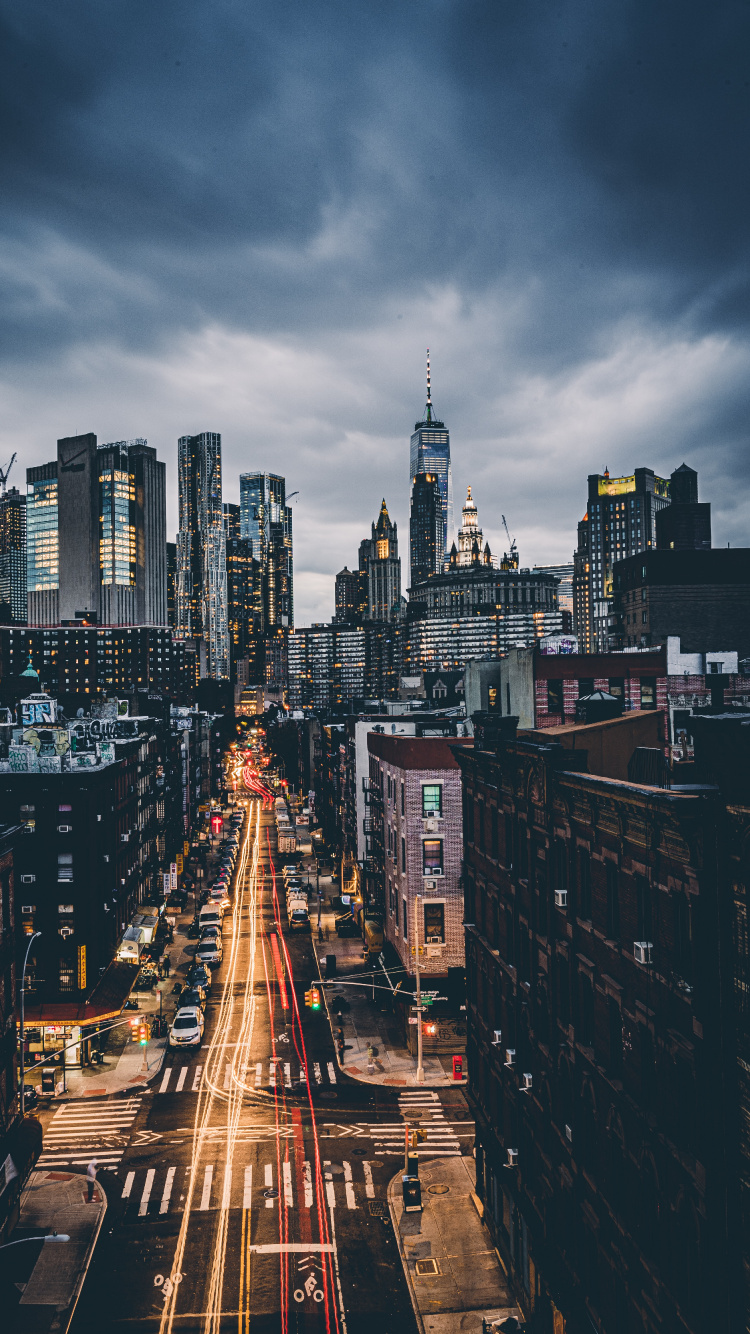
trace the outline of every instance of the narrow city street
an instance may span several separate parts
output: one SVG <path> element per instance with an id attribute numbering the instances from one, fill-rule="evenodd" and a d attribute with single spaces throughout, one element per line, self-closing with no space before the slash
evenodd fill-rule
<path id="1" fill-rule="evenodd" d="M 108 1210 L 71 1326 L 74 1334 L 120 1328 L 167 1331 L 300 1330 L 404 1332 L 415 1326 L 387 1203 L 387 1186 L 403 1160 L 405 1114 L 419 1116 L 427 1102 L 435 1128 L 422 1153 L 447 1157 L 471 1151 L 471 1128 L 459 1090 L 406 1092 L 355 1083 L 338 1069 L 326 1011 L 314 1014 L 304 1009 L 304 993 L 316 973 L 310 934 L 288 938 L 282 918 L 283 892 L 276 885 L 273 816 L 255 800 L 243 826 L 232 903 L 224 921 L 224 955 L 208 1000 L 203 1045 L 195 1052 L 170 1051 L 147 1088 L 106 1098 L 71 1102 L 57 1112 L 54 1127 L 45 1115 L 46 1148 L 60 1168 L 93 1153 L 99 1157 Z"/>

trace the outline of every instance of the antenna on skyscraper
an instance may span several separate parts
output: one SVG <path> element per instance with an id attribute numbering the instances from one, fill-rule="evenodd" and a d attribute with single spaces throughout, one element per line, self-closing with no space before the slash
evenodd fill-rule
<path id="1" fill-rule="evenodd" d="M 426 420 L 431 423 L 432 417 L 431 386 L 430 357 L 430 351 L 428 347 L 427 352 L 427 391 L 426 414 Z"/>

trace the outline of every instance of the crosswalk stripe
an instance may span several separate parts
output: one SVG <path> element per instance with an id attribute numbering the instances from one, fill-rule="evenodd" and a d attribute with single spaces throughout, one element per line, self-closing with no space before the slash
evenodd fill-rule
<path id="1" fill-rule="evenodd" d="M 195 1071 L 192 1087 L 192 1091 L 198 1091 L 202 1072 L 202 1065 L 197 1065 Z"/>
<path id="2" fill-rule="evenodd" d="M 265 1188 L 273 1188 L 273 1173 L 272 1164 L 268 1163 L 264 1165 L 264 1176 Z M 273 1199 L 265 1199 L 265 1205 L 266 1209 L 273 1209 L 274 1205 Z"/>
<path id="3" fill-rule="evenodd" d="M 213 1165 L 209 1164 L 205 1168 L 201 1200 L 199 1206 L 200 1211 L 209 1209 L 210 1196 L 213 1172 Z"/>
<path id="4" fill-rule="evenodd" d="M 171 1077 L 173 1067 L 168 1066 L 165 1070 L 159 1090 L 160 1095 L 161 1094 L 165 1093 Z"/>
<path id="5" fill-rule="evenodd" d="M 347 1203 L 347 1207 L 352 1210 L 357 1208 L 354 1192 L 352 1177 L 352 1170 L 349 1162 L 344 1162 L 345 1191 Z"/>
<path id="6" fill-rule="evenodd" d="M 315 1062 L 313 1067 L 315 1079 L 318 1084 L 322 1084 L 322 1076 L 320 1064 L 319 1062 Z"/>
<path id="7" fill-rule="evenodd" d="M 362 1164 L 365 1178 L 365 1186 L 366 1196 L 369 1198 L 374 1198 L 375 1193 L 371 1166 L 369 1162 L 364 1159 Z"/>
<path id="8" fill-rule="evenodd" d="M 176 1168 L 171 1166 L 168 1170 L 160 1205 L 160 1214 L 166 1213 L 168 1209 Z"/>
<path id="9" fill-rule="evenodd" d="M 330 1170 L 331 1165 L 329 1161 L 324 1161 L 324 1173 L 326 1184 L 326 1190 L 327 1200 L 329 1208 L 333 1210 L 336 1205 L 332 1174 Z"/>
<path id="10" fill-rule="evenodd" d="M 311 1166 L 310 1162 L 306 1160 L 303 1165 L 304 1204 L 305 1209 L 312 1209 L 313 1199 L 313 1195 Z"/>
<path id="11" fill-rule="evenodd" d="M 126 1200 L 130 1196 L 135 1177 L 135 1171 L 131 1171 L 127 1174 L 122 1193 L 122 1198 Z"/>
<path id="12" fill-rule="evenodd" d="M 257 1088 L 261 1087 L 262 1075 L 262 1062 L 258 1062 L 256 1065 L 255 1086 Z"/>
<path id="13" fill-rule="evenodd" d="M 282 1165 L 284 1192 L 284 1199 L 285 1207 L 289 1208 L 293 1208 L 291 1165 L 289 1161 L 285 1160 Z"/>
<path id="14" fill-rule="evenodd" d="M 183 1066 L 180 1071 L 175 1090 L 177 1092 L 182 1091 L 188 1071 L 189 1066 Z"/>
<path id="15" fill-rule="evenodd" d="M 274 1088 L 276 1087 L 276 1064 L 271 1060 L 269 1067 L 269 1087 Z"/>
<path id="16" fill-rule="evenodd" d="M 223 1086 L 225 1090 L 229 1090 L 231 1085 L 231 1062 L 225 1062 L 224 1079 Z"/>
<path id="17" fill-rule="evenodd" d="M 332 1062 L 327 1062 L 327 1069 L 330 1081 L 334 1085 L 337 1081 L 336 1076 L 333 1064 Z"/>
<path id="18" fill-rule="evenodd" d="M 244 1171 L 243 1204 L 243 1209 L 250 1209 L 252 1204 L 252 1165 L 247 1165 Z"/>
<path id="19" fill-rule="evenodd" d="M 155 1169 L 148 1169 L 139 1208 L 139 1216 L 146 1216 L 148 1205 L 155 1176 Z"/>
<path id="20" fill-rule="evenodd" d="M 291 1068 L 289 1062 L 284 1065 L 284 1072 L 285 1086 L 290 1089 L 291 1086 Z"/>
<path id="21" fill-rule="evenodd" d="M 230 1204 L 231 1191 L 232 1173 L 231 1165 L 227 1164 L 225 1168 L 222 1197 L 222 1208 L 228 1209 Z"/>

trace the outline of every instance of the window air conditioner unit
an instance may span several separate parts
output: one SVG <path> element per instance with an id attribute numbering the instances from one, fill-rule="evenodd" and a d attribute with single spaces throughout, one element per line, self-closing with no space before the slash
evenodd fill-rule
<path id="1" fill-rule="evenodd" d="M 635 962 L 642 965 L 650 965 L 652 962 L 652 942 L 640 941 L 634 942 L 634 954 Z"/>
<path id="2" fill-rule="evenodd" d="M 533 1078 L 531 1073 L 524 1073 L 522 1077 L 522 1091 L 529 1092 L 532 1088 Z"/>
<path id="3" fill-rule="evenodd" d="M 21 910 L 22 915 L 28 915 L 33 914 L 34 910 L 33 905 L 22 905 Z"/>
<path id="4" fill-rule="evenodd" d="M 502 1030 L 496 1029 L 494 1032 L 493 1046 L 500 1046 L 502 1038 Z"/>
<path id="5" fill-rule="evenodd" d="M 516 1053 L 515 1049 L 506 1049 L 506 1059 L 505 1063 L 508 1068 L 513 1068 L 515 1064 L 515 1059 Z"/>
<path id="6" fill-rule="evenodd" d="M 567 908 L 567 902 L 568 892 L 564 889 L 559 889 L 555 891 L 555 906 L 559 908 Z"/>
<path id="7" fill-rule="evenodd" d="M 437 832 L 439 828 L 437 820 L 431 818 L 424 821 L 425 832 Z"/>
<path id="8" fill-rule="evenodd" d="M 566 1123 L 565 1126 L 565 1134 L 568 1141 L 572 1143 L 573 1136 L 572 1127 Z"/>
<path id="9" fill-rule="evenodd" d="M 433 945 L 439 945 L 443 944 L 442 936 L 428 936 L 427 939 L 427 943 Z"/>
<path id="10" fill-rule="evenodd" d="M 57 827 L 59 833 L 66 833 L 72 831 L 72 826 L 67 824 L 62 824 Z"/>
<path id="11" fill-rule="evenodd" d="M 126 834 L 121 834 L 121 843 L 125 843 L 129 842 L 129 837 L 130 837 L 129 833 L 124 833 Z"/>
<path id="12" fill-rule="evenodd" d="M 516 1168 L 518 1165 L 518 1150 L 514 1148 L 507 1148 L 507 1162 L 506 1164 L 507 1168 Z"/>
<path id="13" fill-rule="evenodd" d="M 425 880 L 424 885 L 425 889 L 433 890 L 437 887 L 434 880 Z"/>
<path id="14" fill-rule="evenodd" d="M 73 929 L 69 927 L 63 927 L 59 929 L 59 934 L 63 937 L 67 938 L 73 934 Z"/>
<path id="15" fill-rule="evenodd" d="M 25 884 L 35 883 L 36 876 L 32 874 L 25 874 L 21 876 L 21 882 Z"/>

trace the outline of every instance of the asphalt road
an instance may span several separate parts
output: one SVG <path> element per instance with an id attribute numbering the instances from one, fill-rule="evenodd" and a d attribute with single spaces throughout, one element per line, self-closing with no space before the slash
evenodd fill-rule
<path id="1" fill-rule="evenodd" d="M 117 1169 L 100 1174 L 109 1200 L 107 1216 L 71 1327 L 72 1334 L 101 1334 L 102 1330 L 188 1331 L 324 1331 L 328 1334 L 401 1334 L 416 1327 L 386 1203 L 387 1183 L 399 1168 L 406 1096 L 413 1125 L 420 1116 L 419 1096 L 348 1081 L 336 1067 L 327 1017 L 304 1009 L 304 993 L 315 974 L 312 937 L 288 935 L 282 881 L 275 885 L 273 815 L 254 801 L 244 826 L 232 905 L 225 918 L 223 964 L 215 971 L 202 1047 L 196 1052 L 171 1051 L 149 1091 L 134 1100 L 124 1095 L 99 1102 L 98 1118 L 115 1117 L 108 1140 L 125 1146 Z M 460 1090 L 428 1094 L 435 1131 L 423 1154 L 470 1152 L 473 1128 Z"/>

